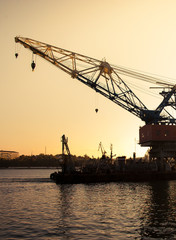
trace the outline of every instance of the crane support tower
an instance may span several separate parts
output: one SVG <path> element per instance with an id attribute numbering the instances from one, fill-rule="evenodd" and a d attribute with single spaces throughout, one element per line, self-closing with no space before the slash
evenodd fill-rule
<path id="1" fill-rule="evenodd" d="M 144 126 L 139 129 L 140 146 L 150 146 L 150 160 L 154 160 L 161 164 L 165 161 L 172 159 L 176 160 L 176 119 L 174 115 L 176 112 L 176 86 L 164 80 L 129 69 L 122 67 L 111 65 L 107 62 L 103 60 L 99 60 L 71 51 L 67 50 L 28 38 L 20 37 L 15 37 L 15 42 L 21 44 L 26 48 L 32 51 L 32 53 L 37 55 L 43 58 L 71 76 L 73 78 L 78 80 L 118 105 L 136 116 L 146 123 Z M 154 84 L 158 84 L 163 86 L 163 90 L 160 94 L 162 95 L 163 99 L 157 108 L 153 110 L 148 109 L 145 105 L 136 95 L 125 82 L 122 78 L 124 76 L 131 77 L 134 79 L 139 79 Z M 36 68 L 34 60 L 31 65 L 33 71 Z M 14 55 L 18 58 L 18 52 Z M 170 108 L 174 114 L 167 109 Z"/>

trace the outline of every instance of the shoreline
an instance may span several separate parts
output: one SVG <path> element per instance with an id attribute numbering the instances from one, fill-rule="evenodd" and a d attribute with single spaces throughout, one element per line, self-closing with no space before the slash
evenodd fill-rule
<path id="1" fill-rule="evenodd" d="M 59 169 L 56 167 L 0 167 L 0 169 Z"/>

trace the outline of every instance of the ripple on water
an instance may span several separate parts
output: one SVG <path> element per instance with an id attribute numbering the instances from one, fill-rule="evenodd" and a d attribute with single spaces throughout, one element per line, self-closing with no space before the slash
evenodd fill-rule
<path id="1" fill-rule="evenodd" d="M 120 183 L 98 184 L 57 185 L 47 178 L 53 170 L 26 170 L 25 173 L 21 173 L 22 170 L 10 170 L 8 177 L 8 171 L 4 172 L 0 175 L 0 197 L 1 201 L 0 210 L 0 238 L 3 239 L 97 239 L 150 239 L 154 238 L 167 239 L 173 239 L 176 235 L 176 181 L 169 182 L 143 183 Z"/>

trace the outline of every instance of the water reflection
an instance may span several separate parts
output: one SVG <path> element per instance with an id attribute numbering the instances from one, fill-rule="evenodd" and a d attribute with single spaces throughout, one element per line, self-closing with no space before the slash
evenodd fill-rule
<path id="1" fill-rule="evenodd" d="M 51 181 L 41 180 L 48 176 L 50 170 L 20 170 L 0 170 L 0 197 L 1 201 L 0 208 L 0 239 L 19 239 L 19 235 L 23 239 L 96 239 L 100 240 L 115 239 L 121 240 L 128 239 L 176 239 L 176 181 L 144 183 L 120 183 L 98 184 L 57 185 Z"/>
<path id="2" fill-rule="evenodd" d="M 163 239 L 172 239 L 176 238 L 176 184 L 175 180 L 170 182 L 133 183 L 122 183 L 98 184 L 58 185 L 58 207 L 57 212 L 58 216 L 57 221 L 57 236 L 61 236 L 65 238 L 78 239 L 152 239 L 156 238 Z"/>
<path id="3" fill-rule="evenodd" d="M 95 239 L 124 239 L 124 236 L 134 239 L 138 234 L 136 230 L 140 226 L 138 217 L 139 210 L 144 203 L 143 198 L 145 199 L 148 185 L 144 184 L 133 184 L 128 183 L 124 184 L 113 183 L 111 184 L 92 184 L 86 185 L 82 184 L 76 185 L 62 185 L 58 186 L 59 190 L 58 201 L 58 212 L 60 215 L 58 222 L 58 230 L 62 236 L 69 237 L 74 237 L 74 239 Z M 143 197 L 139 197 L 143 191 Z"/>
<path id="4" fill-rule="evenodd" d="M 83 193 L 82 195 L 82 191 L 84 191 L 84 185 L 73 185 L 70 184 L 66 185 L 58 185 L 59 190 L 58 199 L 58 215 L 59 213 L 58 220 L 58 230 L 57 235 L 63 238 L 64 240 L 66 238 L 71 239 L 75 239 L 79 238 L 79 234 L 83 232 L 85 227 L 84 224 L 84 211 L 82 210 L 84 199 L 83 201 L 84 195 Z"/>
<path id="5" fill-rule="evenodd" d="M 176 221 L 176 217 L 175 198 L 176 192 L 174 188 L 173 190 L 173 186 L 176 186 L 176 185 L 175 181 L 168 182 L 166 181 L 163 181 L 159 182 L 152 182 L 149 184 L 150 188 L 150 201 L 146 203 L 145 211 L 143 213 L 142 220 L 143 218 L 141 229 L 141 235 L 142 239 L 149 239 L 153 238 L 166 239 L 175 239 L 176 235 L 176 229 L 175 231 Z"/>
<path id="6" fill-rule="evenodd" d="M 71 237 L 79 238 L 80 233 L 83 239 L 87 237 L 97 239 L 111 239 L 118 236 L 118 239 L 124 239 L 124 235 L 130 238 L 137 239 L 150 239 L 154 238 L 165 239 L 174 239 L 176 236 L 176 200 L 176 182 L 174 181 L 168 182 L 164 181 L 160 182 L 143 183 L 139 184 L 135 183 L 99 184 L 86 185 L 82 184 L 76 185 L 62 185 L 58 186 L 59 190 L 58 213 L 59 213 L 58 230 L 62 236 Z"/>

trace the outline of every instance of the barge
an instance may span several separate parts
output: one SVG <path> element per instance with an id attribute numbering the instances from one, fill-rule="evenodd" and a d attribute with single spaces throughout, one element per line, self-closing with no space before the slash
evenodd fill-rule
<path id="1" fill-rule="evenodd" d="M 100 183 L 119 182 L 123 182 L 121 181 L 128 182 L 134 182 L 153 181 L 176 180 L 176 171 L 164 172 L 166 171 L 150 172 L 141 172 L 125 171 L 123 172 L 119 171 L 115 173 L 84 173 L 78 172 L 67 174 L 69 173 L 55 172 L 50 175 L 50 178 L 56 182 L 58 184 L 68 184 L 89 183 Z"/>
<path id="2" fill-rule="evenodd" d="M 100 159 L 90 159 L 85 162 L 79 169 L 75 167 L 75 163 L 72 158 L 69 150 L 68 143 L 68 137 L 67 139 L 64 134 L 61 139 L 62 143 L 62 170 L 51 174 L 50 178 L 58 184 L 67 184 L 90 183 L 101 183 L 118 182 L 122 181 L 127 182 L 155 181 L 170 180 L 176 180 L 176 173 L 175 162 L 172 166 L 166 161 L 159 161 L 155 160 L 151 161 L 143 161 L 142 158 L 137 161 L 135 157 L 131 158 L 127 160 L 125 156 L 119 157 L 114 160 L 112 158 L 113 154 L 111 148 L 111 156 L 109 157 L 106 156 L 106 152 L 102 150 L 102 156 Z M 67 152 L 67 156 L 64 152 L 65 148 Z M 102 149 L 102 145 L 100 145 L 101 149 Z"/>

